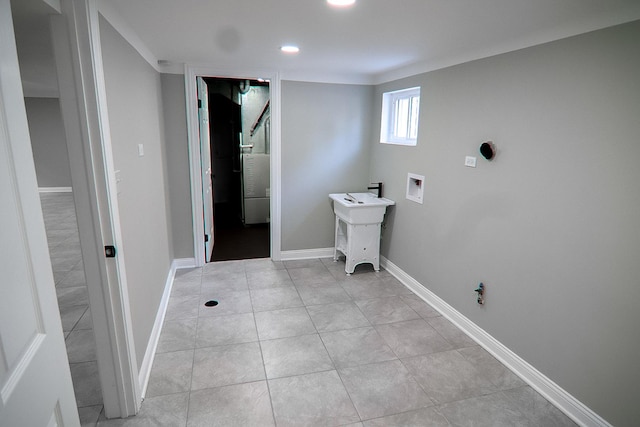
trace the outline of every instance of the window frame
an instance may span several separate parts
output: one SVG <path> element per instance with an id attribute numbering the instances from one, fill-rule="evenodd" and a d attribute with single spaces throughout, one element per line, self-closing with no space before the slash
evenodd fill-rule
<path id="1" fill-rule="evenodd" d="M 419 86 L 393 91 L 383 93 L 381 124 L 380 143 L 396 145 L 417 146 L 417 141 L 419 126 L 420 97 L 421 87 Z M 395 132 L 396 119 L 399 114 L 398 107 L 398 103 L 405 100 L 409 101 L 406 112 L 406 137 L 398 136 Z M 411 137 L 412 124 L 415 120 L 415 137 Z M 417 100 L 417 105 L 414 104 Z"/>

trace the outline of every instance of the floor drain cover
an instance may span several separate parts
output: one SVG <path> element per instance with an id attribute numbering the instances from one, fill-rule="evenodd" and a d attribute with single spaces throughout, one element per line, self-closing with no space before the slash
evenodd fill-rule
<path id="1" fill-rule="evenodd" d="M 213 307 L 218 305 L 218 301 L 212 300 L 208 301 L 204 304 L 204 305 L 208 307 Z"/>

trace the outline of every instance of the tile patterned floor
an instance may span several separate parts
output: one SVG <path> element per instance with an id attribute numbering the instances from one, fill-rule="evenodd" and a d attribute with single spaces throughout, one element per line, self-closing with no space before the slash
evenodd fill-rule
<path id="1" fill-rule="evenodd" d="M 44 193 L 40 195 L 60 312 L 77 404 L 82 426 L 95 426 L 103 407 L 102 398 L 97 369 L 95 339 L 94 337 L 79 239 L 72 193 Z"/>
<path id="2" fill-rule="evenodd" d="M 352 426 L 572 426 L 576 425 L 459 330 L 385 271 L 377 273 L 360 267 L 353 276 L 345 276 L 343 262 L 334 263 L 329 259 L 276 262 L 266 259 L 211 263 L 202 268 L 178 271 L 146 394 L 140 414 L 124 420 L 99 420 L 99 426 Z M 204 307 L 208 300 L 219 301 L 216 307 Z"/>

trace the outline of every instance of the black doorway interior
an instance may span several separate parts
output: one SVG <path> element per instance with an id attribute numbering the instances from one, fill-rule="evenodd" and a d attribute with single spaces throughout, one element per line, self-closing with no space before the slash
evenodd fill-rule
<path id="1" fill-rule="evenodd" d="M 209 94 L 209 113 L 214 211 L 214 246 L 210 262 L 270 257 L 270 225 L 268 221 L 248 224 L 245 218 L 246 187 L 243 182 L 243 156 L 254 149 L 242 149 L 241 144 L 259 136 L 262 131 L 264 136 L 270 130 L 264 123 L 264 117 L 257 117 L 256 110 L 264 111 L 263 105 L 248 105 L 252 102 L 257 102 L 256 97 L 247 96 L 252 89 L 264 91 L 266 85 L 268 95 L 268 83 L 254 80 L 219 78 L 205 78 Z M 265 145 L 256 144 L 256 149 L 264 151 Z"/>

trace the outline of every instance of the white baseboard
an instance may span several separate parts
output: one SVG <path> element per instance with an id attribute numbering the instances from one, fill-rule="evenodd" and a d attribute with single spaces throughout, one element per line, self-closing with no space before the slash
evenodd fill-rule
<path id="1" fill-rule="evenodd" d="M 188 266 L 181 266 L 187 264 L 187 259 L 174 259 L 172 263 L 166 279 L 164 290 L 158 309 L 155 320 L 142 363 L 139 372 L 139 385 L 142 397 L 146 396 L 146 391 L 151 371 L 165 316 L 170 297 L 176 270 L 180 268 L 188 268 Z M 191 263 L 195 266 L 195 259 L 191 259 Z"/>
<path id="2" fill-rule="evenodd" d="M 334 253 L 334 248 L 327 248 L 309 249 L 299 250 L 281 251 L 281 260 L 297 260 L 304 259 L 323 258 L 332 257 Z"/>
<path id="3" fill-rule="evenodd" d="M 179 259 L 174 259 L 172 265 L 173 266 L 175 266 L 175 269 L 195 268 L 196 266 L 195 258 L 181 258 Z"/>
<path id="4" fill-rule="evenodd" d="M 38 189 L 39 193 L 71 193 L 72 191 L 72 187 L 39 187 Z"/>
<path id="5" fill-rule="evenodd" d="M 508 348 L 413 278 L 386 258 L 381 256 L 380 264 L 408 288 L 457 326 L 544 397 L 579 425 L 585 426 L 612 427 L 609 423 Z"/>

